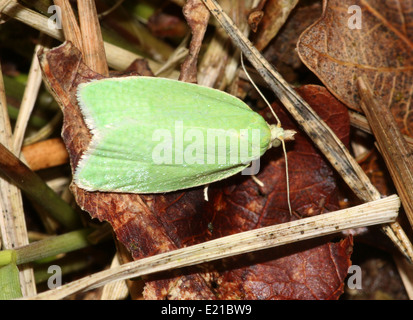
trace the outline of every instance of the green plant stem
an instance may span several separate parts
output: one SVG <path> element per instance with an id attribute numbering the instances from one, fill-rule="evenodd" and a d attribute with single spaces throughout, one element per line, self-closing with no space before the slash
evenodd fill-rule
<path id="1" fill-rule="evenodd" d="M 28 196 L 32 200 L 39 204 L 55 219 L 65 227 L 72 230 L 76 228 L 80 225 L 80 219 L 71 206 L 58 196 L 38 175 L 31 170 L 2 144 L 0 144 L 0 172 L 8 178 Z"/>
<path id="2" fill-rule="evenodd" d="M 78 272 L 90 266 L 93 262 L 89 259 L 85 259 L 82 257 L 70 257 L 70 259 L 63 258 L 52 262 L 60 267 L 62 276 L 75 272 Z M 51 274 L 49 270 L 51 263 L 49 262 L 36 267 L 34 270 L 34 273 L 36 284 L 42 283 L 46 281 L 50 278 Z"/>
<path id="3" fill-rule="evenodd" d="M 87 237 L 91 233 L 92 229 L 82 229 L 74 231 L 61 235 L 52 237 L 43 240 L 37 241 L 25 246 L 15 249 L 0 251 L 0 266 L 3 260 L 6 264 L 11 262 L 9 257 L 14 253 L 16 257 L 16 264 L 18 265 L 35 261 L 60 254 L 69 252 L 84 248 L 91 244 Z"/>
<path id="4" fill-rule="evenodd" d="M 16 250 L 2 250 L 4 251 L 0 251 L 0 266 L 4 266 L 10 263 L 15 263 L 17 259 L 17 255 L 15 251 Z"/>

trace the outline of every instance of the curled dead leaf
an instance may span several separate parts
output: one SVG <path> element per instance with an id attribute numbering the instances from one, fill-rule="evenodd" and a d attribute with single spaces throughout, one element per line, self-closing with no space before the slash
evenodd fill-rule
<path id="1" fill-rule="evenodd" d="M 413 24 L 413 1 L 396 0 L 398 1 L 348 0 L 343 1 L 335 0 L 325 1 L 324 11 L 320 19 L 310 27 L 301 35 L 298 45 L 298 51 L 302 60 L 320 79 L 333 94 L 350 108 L 360 110 L 360 100 L 356 83 L 357 78 L 364 74 L 372 85 L 374 92 L 388 105 L 400 128 L 404 134 L 413 135 L 413 115 L 411 111 L 413 107 L 412 91 L 413 73 Z"/>

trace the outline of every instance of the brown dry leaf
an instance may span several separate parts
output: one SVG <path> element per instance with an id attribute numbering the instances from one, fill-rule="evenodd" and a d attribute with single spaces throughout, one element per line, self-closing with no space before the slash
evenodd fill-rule
<path id="1" fill-rule="evenodd" d="M 283 157 L 279 150 L 273 149 L 262 162 L 267 164 L 258 176 L 266 185 L 262 189 L 252 181 L 241 176 L 237 176 L 222 183 L 211 186 L 211 202 L 204 201 L 202 188 L 162 195 L 150 195 L 142 196 L 131 194 L 88 192 L 78 188 L 73 184 L 71 188 L 79 206 L 93 217 L 110 222 L 117 237 L 131 253 L 134 259 L 172 250 L 232 233 L 290 220 L 290 216 L 286 207 L 286 200 Z M 223 265 L 212 264 L 147 277 L 144 294 L 146 299 L 226 299 L 239 298 L 262 299 L 337 298 L 340 294 L 350 261 L 352 241 L 348 239 L 336 244 L 307 243 L 307 247 L 293 246 L 273 251 L 267 255 L 255 254 L 257 260 L 252 261 L 247 258 L 225 260 Z M 78 83 L 103 78 L 89 69 L 82 62 L 79 50 L 67 43 L 42 55 L 40 60 L 47 84 L 62 107 L 64 115 L 64 122 L 62 135 L 70 156 L 71 166 L 75 169 L 78 159 L 90 143 L 90 134 L 80 114 L 75 95 Z M 290 151 L 293 210 L 302 217 L 337 209 L 336 188 L 333 171 L 303 134 L 299 134 Z M 345 108 L 329 95 L 324 88 L 311 86 L 301 90 L 304 97 L 313 101 L 318 101 L 318 111 L 344 140 L 348 139 L 348 116 Z M 264 283 L 272 289 L 270 295 L 263 295 Z M 284 114 L 281 119 L 287 128 L 292 125 Z M 296 278 L 285 284 L 284 276 Z M 284 283 L 283 288 L 277 289 L 280 283 Z M 310 177 L 304 179 L 303 171 Z M 143 64 L 143 72 L 149 72 Z M 232 267 L 234 260 L 238 267 Z"/>
<path id="2" fill-rule="evenodd" d="M 301 35 L 298 45 L 299 54 L 304 63 L 313 71 L 335 96 L 348 106 L 360 111 L 358 90 L 355 83 L 358 76 L 365 75 L 372 85 L 374 91 L 390 108 L 400 128 L 404 134 L 413 135 L 413 98 L 413 4 L 411 0 L 380 1 L 375 0 L 330 0 L 324 2 L 325 8 L 321 18 Z M 361 9 L 361 29 L 353 28 L 357 12 L 348 8 L 355 5 Z"/>
<path id="3" fill-rule="evenodd" d="M 262 18 L 259 23 L 258 30 L 254 40 L 254 44 L 257 49 L 261 50 L 266 47 L 271 40 L 275 37 L 280 29 L 284 24 L 288 17 L 290 13 L 298 3 L 298 0 L 267 0 L 263 9 L 264 14 Z"/>

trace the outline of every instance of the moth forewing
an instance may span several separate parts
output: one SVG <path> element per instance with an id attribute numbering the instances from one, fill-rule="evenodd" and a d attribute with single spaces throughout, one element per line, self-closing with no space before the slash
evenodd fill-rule
<path id="1" fill-rule="evenodd" d="M 80 85 L 77 92 L 78 102 L 86 123 L 92 134 L 91 142 L 75 169 L 74 181 L 79 187 L 89 191 L 98 191 L 144 193 L 158 193 L 179 190 L 207 184 L 224 179 L 244 170 L 252 160 L 256 160 L 265 153 L 283 133 L 282 129 L 269 126 L 261 116 L 252 110 L 242 101 L 224 92 L 210 88 L 168 79 L 149 77 L 124 77 L 99 80 Z"/>

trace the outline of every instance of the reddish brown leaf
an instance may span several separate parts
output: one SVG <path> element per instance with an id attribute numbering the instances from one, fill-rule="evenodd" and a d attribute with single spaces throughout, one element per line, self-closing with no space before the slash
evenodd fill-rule
<path id="1" fill-rule="evenodd" d="M 179 248 L 206 241 L 210 238 L 210 234 L 208 230 L 208 224 L 212 219 L 212 211 L 209 203 L 205 201 L 203 188 L 192 189 L 194 190 L 169 193 L 157 196 L 143 196 L 143 198 L 151 210 L 156 214 L 158 219 L 170 237 Z"/>
<path id="2" fill-rule="evenodd" d="M 390 108 L 404 134 L 413 135 L 413 119 L 411 111 L 413 106 L 412 92 L 413 72 L 412 66 L 413 62 L 413 2 L 409 0 L 384 1 L 368 0 L 363 1 L 359 0 L 330 0 L 325 2 L 325 9 L 321 18 L 303 33 L 298 44 L 299 54 L 304 63 L 312 70 L 337 98 L 350 107 L 359 110 L 359 97 L 355 81 L 360 75 L 365 75 L 376 93 Z M 356 12 L 348 9 L 353 5 L 357 5 L 361 10 L 361 29 L 353 29 L 348 26 L 353 24 Z"/>
<path id="3" fill-rule="evenodd" d="M 254 258 L 249 257 L 248 261 L 237 259 L 232 265 L 247 264 L 247 266 L 228 271 L 216 276 L 214 280 L 218 285 L 216 291 L 221 299 L 337 299 L 343 291 L 343 281 L 350 263 L 352 241 L 348 239 L 338 244 L 327 243 L 305 251 L 304 244 L 264 251 L 266 253 L 253 253 Z M 280 149 L 274 149 L 263 157 L 261 163 L 262 169 L 256 177 L 266 185 L 262 188 L 250 179 L 234 178 L 235 182 L 220 192 L 219 188 L 213 196 L 214 217 L 211 222 L 214 226 L 214 238 L 234 233 L 293 220 L 298 217 L 289 215 L 286 196 L 285 165 Z M 337 187 L 334 174 L 330 166 L 313 146 L 310 139 L 301 133 L 297 133 L 295 142 L 288 143 L 288 155 L 290 178 L 290 188 L 293 212 L 301 216 L 310 216 L 338 209 Z M 347 145 L 349 141 L 349 122 L 347 109 L 330 94 L 325 88 L 317 86 L 305 86 L 298 90 L 303 97 Z M 275 111 L 279 114 L 284 128 L 298 130 L 291 120 L 279 109 Z"/>
<path id="4" fill-rule="evenodd" d="M 249 255 L 249 259 L 259 263 L 246 267 L 240 267 L 240 261 L 234 260 L 230 265 L 234 266 L 234 270 L 222 272 L 215 280 L 217 284 L 216 291 L 220 299 L 260 299 L 293 300 L 338 299 L 344 290 L 344 280 L 347 275 L 348 268 L 351 264 L 349 258 L 352 251 L 352 237 L 337 243 L 329 243 L 312 247 L 301 244 L 287 246 L 274 250 L 267 250 Z"/>
<path id="5" fill-rule="evenodd" d="M 260 188 L 253 180 L 242 177 L 235 177 L 236 184 L 229 180 L 230 186 L 225 189 L 214 198 L 215 218 L 214 224 L 220 225 L 220 236 L 228 234 L 288 221 L 292 218 L 289 213 L 286 194 L 285 163 L 281 148 L 275 148 L 268 151 L 261 160 L 261 169 L 257 177 L 265 186 Z M 305 134 L 299 133 L 295 137 L 295 141 L 287 143 L 290 185 L 290 194 L 293 211 L 300 216 L 309 216 L 338 209 L 335 178 L 333 171 Z M 322 87 L 316 86 L 306 86 L 299 89 L 299 93 L 308 101 L 319 114 L 344 142 L 348 145 L 349 135 L 349 123 L 347 109 Z M 289 117 L 276 105 L 276 112 L 280 118 L 284 128 L 298 130 Z"/>

